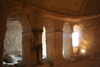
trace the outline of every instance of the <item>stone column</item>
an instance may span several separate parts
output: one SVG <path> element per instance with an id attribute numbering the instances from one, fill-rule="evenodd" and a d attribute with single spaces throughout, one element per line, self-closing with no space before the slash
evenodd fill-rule
<path id="1" fill-rule="evenodd" d="M 70 32 L 64 32 L 63 39 L 64 39 L 63 42 L 64 55 L 64 58 L 69 59 L 71 59 L 72 54 L 73 56 L 72 43 L 72 33 Z"/>
<path id="2" fill-rule="evenodd" d="M 62 30 L 58 30 L 60 31 L 55 31 L 54 43 L 55 45 L 55 56 L 54 67 L 64 67 L 61 65 L 63 65 L 67 64 L 67 60 L 63 58 L 63 49 L 62 51 L 63 45 L 63 34 Z"/>
<path id="3" fill-rule="evenodd" d="M 23 31 L 22 34 L 22 62 L 19 64 L 17 65 L 22 66 L 30 66 L 31 64 L 30 49 L 30 43 L 31 45 L 30 40 L 31 31 Z"/>
<path id="4" fill-rule="evenodd" d="M 47 59 L 51 60 L 52 61 L 56 60 L 55 59 L 55 50 L 54 37 L 54 31 L 50 32 L 46 32 L 46 45 L 47 49 L 46 47 L 47 53 Z"/>
<path id="5" fill-rule="evenodd" d="M 34 38 L 33 44 L 31 44 L 31 55 L 34 55 L 32 57 L 36 58 L 34 59 L 36 60 L 32 59 L 30 60 L 35 61 L 37 62 L 35 64 L 37 65 L 41 65 L 42 63 L 42 34 L 43 30 L 41 29 L 32 29 L 33 34 Z M 34 65 L 34 64 L 33 64 L 33 65 Z"/>
<path id="6" fill-rule="evenodd" d="M 62 53 L 62 46 L 63 42 L 62 44 L 63 39 L 62 36 L 63 32 L 61 31 L 55 31 L 55 36 L 54 40 L 55 46 L 55 56 L 56 60 L 59 59 L 63 58 Z"/>
<path id="7" fill-rule="evenodd" d="M 63 34 L 62 30 L 58 30 L 60 31 L 51 32 L 47 32 L 47 58 L 51 61 L 53 62 L 54 66 L 55 67 L 60 67 L 65 64 L 67 64 L 67 60 L 63 58 L 63 52 L 62 47 L 63 49 L 63 42 L 62 44 L 63 40 L 63 37 L 62 39 Z M 48 57 L 48 55 L 49 55 L 49 56 Z"/>
<path id="8" fill-rule="evenodd" d="M 57 58 L 58 59 L 61 59 L 62 57 L 62 31 L 57 31 L 53 32 L 48 32 L 46 33 L 47 43 L 46 42 L 47 48 L 47 56 L 48 60 L 53 61 L 51 62 L 56 63 Z"/>

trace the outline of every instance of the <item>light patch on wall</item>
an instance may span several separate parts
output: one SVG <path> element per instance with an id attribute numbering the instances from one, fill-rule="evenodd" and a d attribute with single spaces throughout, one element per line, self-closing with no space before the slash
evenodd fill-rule
<path id="1" fill-rule="evenodd" d="M 85 53 L 85 50 L 83 49 L 80 50 L 82 51 L 80 52 Z"/>

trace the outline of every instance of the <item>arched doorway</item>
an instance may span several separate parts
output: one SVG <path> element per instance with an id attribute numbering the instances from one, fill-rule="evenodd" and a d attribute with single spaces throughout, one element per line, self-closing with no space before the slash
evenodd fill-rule
<path id="1" fill-rule="evenodd" d="M 71 43 L 72 33 L 71 28 L 69 23 L 65 23 L 63 27 L 63 57 L 67 59 L 71 59 L 72 53 L 73 55 L 72 50 L 72 41 Z"/>
<path id="2" fill-rule="evenodd" d="M 9 54 L 7 55 L 11 57 L 9 58 L 13 58 L 10 60 L 14 61 L 16 57 L 20 56 L 21 57 L 22 55 L 22 60 L 19 65 L 26 66 L 30 65 L 30 57 L 29 59 L 30 55 L 30 28 L 26 15 L 24 15 L 20 13 L 18 13 L 10 15 L 7 19 L 7 29 L 5 38 L 4 43 L 4 54 L 3 52 L 4 55 Z M 10 54 L 9 52 L 10 50 Z M 26 63 L 27 61 L 27 65 Z M 5 52 L 6 51 L 8 52 Z"/>
<path id="3" fill-rule="evenodd" d="M 21 61 L 22 59 L 22 27 L 19 21 L 7 21 L 7 29 L 4 41 L 4 51 L 3 55 L 4 59 L 5 62 L 2 63 L 6 64 L 6 63 L 10 65 L 10 64 L 14 64 L 19 63 L 16 61 Z M 10 60 L 10 58 L 11 58 L 11 59 Z"/>

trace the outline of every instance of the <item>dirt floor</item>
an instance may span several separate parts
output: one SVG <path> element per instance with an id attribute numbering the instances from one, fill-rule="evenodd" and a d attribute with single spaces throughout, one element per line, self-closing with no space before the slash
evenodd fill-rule
<path id="1" fill-rule="evenodd" d="M 75 61 L 74 61 L 65 65 L 61 66 L 62 67 L 100 67 L 100 60 L 96 59 L 83 59 L 85 60 L 81 60 L 77 61 L 79 60 Z"/>
<path id="2" fill-rule="evenodd" d="M 59 66 L 60 65 L 56 66 L 49 66 L 52 67 L 59 67 L 57 66 L 62 67 L 100 67 L 100 59 L 98 58 L 99 59 L 95 58 L 90 58 L 81 56 L 79 57 L 75 60 L 73 61 L 68 61 L 66 64 Z M 43 64 L 45 65 L 40 66 L 42 65 L 38 66 L 36 67 L 49 67 L 47 63 L 47 65 Z M 3 67 L 16 67 L 18 66 L 10 65 L 8 65 L 6 66 Z"/>

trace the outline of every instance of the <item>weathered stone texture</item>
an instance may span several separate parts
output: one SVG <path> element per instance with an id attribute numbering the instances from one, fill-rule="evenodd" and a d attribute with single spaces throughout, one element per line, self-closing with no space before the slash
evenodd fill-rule
<path id="1" fill-rule="evenodd" d="M 6 38 L 13 37 L 13 39 L 7 39 L 4 41 L 8 41 L 5 44 L 8 44 L 6 48 L 4 44 L 4 50 L 7 51 L 10 49 L 17 50 L 18 50 L 18 47 L 23 48 L 22 51 L 22 61 L 21 65 L 23 66 L 30 67 L 34 66 L 35 62 L 36 64 L 38 58 L 41 62 L 42 64 L 42 46 L 41 39 L 42 31 L 39 35 L 39 41 L 38 39 L 35 43 L 39 43 L 41 49 L 37 50 L 37 53 L 36 50 L 35 52 L 36 48 L 33 48 L 35 44 L 34 43 L 34 41 L 32 44 L 32 40 L 36 40 L 38 38 L 36 37 L 32 37 L 31 34 L 31 30 L 34 29 L 43 29 L 43 26 L 47 27 L 46 28 L 47 34 L 46 32 L 47 44 L 47 59 L 53 61 L 53 62 L 55 66 L 53 67 L 60 67 L 65 64 L 67 64 L 67 60 L 63 58 L 62 53 L 62 48 L 63 42 L 62 44 L 63 35 L 62 31 L 64 22 L 68 21 L 67 22 L 69 23 L 78 21 L 82 19 L 83 15 L 89 15 L 90 13 L 88 12 L 87 12 L 88 10 L 90 11 L 87 6 L 85 13 L 84 14 L 84 10 L 86 3 L 87 0 L 74 0 L 73 2 L 70 0 L 66 0 L 62 1 L 58 0 L 59 1 L 53 0 L 32 0 L 0 0 L 0 67 L 3 67 L 2 61 L 3 62 L 3 44 L 7 27 L 6 28 L 7 20 L 10 16 L 10 19 L 13 18 L 20 22 L 22 26 L 22 34 L 18 35 L 19 34 L 15 33 L 18 30 L 15 31 L 14 28 L 12 28 L 15 32 L 13 33 L 15 36 L 10 35 L 9 37 L 8 35 L 8 34 L 12 34 L 9 30 L 9 32 L 6 37 L 8 37 Z M 100 17 L 99 17 L 92 19 L 84 20 L 78 23 L 82 26 L 82 41 L 80 46 L 80 50 L 82 48 L 88 51 L 89 52 L 88 56 L 95 57 L 100 57 L 100 50 L 99 52 L 100 46 L 100 41 L 99 43 L 100 37 Z M 21 37 L 18 36 L 22 36 L 22 45 L 21 47 L 21 43 L 16 42 L 16 43 L 11 42 L 14 41 L 18 41 Z M 100 9 L 94 7 L 95 9 L 92 13 L 95 13 L 95 11 L 100 12 Z M 67 41 L 70 41 L 70 49 L 68 48 L 66 49 L 71 50 L 71 39 L 69 36 L 70 40 L 67 40 L 66 42 L 67 44 Z M 71 31 L 69 35 L 71 35 L 73 26 L 71 26 Z M 95 0 L 98 2 L 94 2 L 95 4 L 100 1 L 99 0 Z M 34 54 L 39 54 L 39 56 L 40 57 L 36 58 L 38 56 Z M 14 53 L 18 53 L 15 51 L 11 52 Z M 16 48 L 11 47 L 13 46 L 17 46 L 16 47 Z M 97 6 L 99 6 L 100 5 L 99 2 Z M 33 32 L 32 34 L 38 34 Z M 71 56 L 71 53 L 69 53 L 69 56 Z M 89 2 L 92 1 L 94 0 L 89 0 Z M 46 25 L 43 24 L 46 22 Z M 18 46 L 15 44 L 18 43 Z M 92 8 L 92 6 L 89 7 Z M 87 19 L 87 17 L 84 18 Z M 13 45 L 12 46 L 8 46 L 11 45 Z M 8 54 L 10 54 L 9 51 Z M 74 21 L 75 20 L 77 21 Z M 68 32 L 68 29 L 67 30 Z"/>
<path id="2" fill-rule="evenodd" d="M 4 43 L 4 54 L 8 54 L 11 55 L 11 54 L 16 56 L 21 55 L 22 55 L 22 27 L 20 23 L 21 22 L 15 21 L 9 21 L 7 24 L 7 29 L 5 38 Z"/>
<path id="3" fill-rule="evenodd" d="M 84 20 L 80 22 L 82 30 L 82 37 L 81 48 L 85 49 L 89 52 L 88 56 L 89 55 L 92 57 L 100 57 L 100 49 L 99 51 L 100 47 L 100 17 L 96 17 L 98 18 L 87 19 L 89 20 Z"/>

